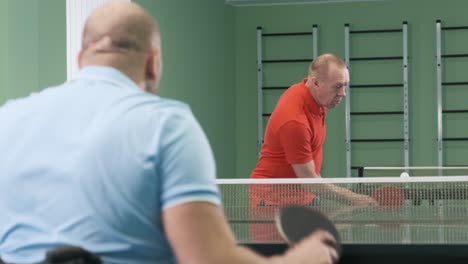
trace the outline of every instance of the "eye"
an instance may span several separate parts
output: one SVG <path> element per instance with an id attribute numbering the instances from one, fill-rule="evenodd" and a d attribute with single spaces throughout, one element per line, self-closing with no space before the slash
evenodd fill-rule
<path id="1" fill-rule="evenodd" d="M 343 84 L 339 83 L 337 84 L 336 85 L 336 89 L 341 89 L 339 88 L 343 87 Z"/>

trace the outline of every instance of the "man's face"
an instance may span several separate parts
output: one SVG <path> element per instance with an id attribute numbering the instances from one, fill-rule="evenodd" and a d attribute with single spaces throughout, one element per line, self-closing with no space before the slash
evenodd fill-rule
<path id="1" fill-rule="evenodd" d="M 349 82 L 349 74 L 347 69 L 331 65 L 329 69 L 327 74 L 318 78 L 315 78 L 314 83 L 316 87 L 317 91 L 317 103 L 321 106 L 328 108 L 328 109 L 333 108 L 341 102 L 342 98 L 346 96 L 346 87 Z"/>

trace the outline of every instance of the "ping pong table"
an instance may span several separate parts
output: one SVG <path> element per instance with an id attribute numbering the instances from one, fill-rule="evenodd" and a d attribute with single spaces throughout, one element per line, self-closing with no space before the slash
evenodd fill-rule
<path id="1" fill-rule="evenodd" d="M 417 264 L 464 264 L 468 263 L 468 245 L 438 245 L 416 244 L 402 245 L 404 244 L 351 244 L 343 243 L 343 254 L 339 262 L 341 264 Z M 250 248 L 260 254 L 267 256 L 283 253 L 288 248 L 288 244 L 250 243 L 242 244 Z"/>
<path id="2" fill-rule="evenodd" d="M 368 178 L 365 183 L 359 179 L 333 180 L 329 181 L 301 180 L 299 189 L 310 184 L 323 184 L 323 182 L 335 184 L 358 193 L 370 195 L 378 186 L 390 184 L 401 188 L 405 198 L 404 206 L 396 208 L 357 208 L 341 203 L 322 199 L 319 209 L 331 218 L 339 230 L 343 246 L 343 255 L 339 263 L 345 264 L 354 263 L 404 264 L 409 263 L 468 263 L 468 177 L 458 177 L 454 176 L 441 179 L 421 177 L 402 180 L 398 178 L 372 180 Z M 276 235 L 259 236 L 254 233 L 269 233 L 276 232 L 273 217 L 274 206 L 259 208 L 249 205 L 249 187 L 260 181 L 220 181 L 219 185 L 223 199 L 224 208 L 231 226 L 240 244 L 244 245 L 263 255 L 279 254 L 287 249 L 288 245 Z M 291 185 L 297 186 L 299 182 L 286 180 L 267 183 L 280 188 L 286 187 L 293 191 L 298 189 L 290 189 Z"/>

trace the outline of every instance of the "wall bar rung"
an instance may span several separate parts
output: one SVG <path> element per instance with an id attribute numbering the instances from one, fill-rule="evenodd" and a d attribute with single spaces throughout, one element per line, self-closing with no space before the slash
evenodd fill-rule
<path id="1" fill-rule="evenodd" d="M 404 142 L 404 140 L 403 138 L 401 138 L 396 139 L 351 139 L 351 142 Z"/>
<path id="2" fill-rule="evenodd" d="M 468 137 L 446 137 L 442 139 L 444 140 L 442 141 L 468 141 Z"/>
<path id="3" fill-rule="evenodd" d="M 453 86 L 464 85 L 468 85 L 468 82 L 442 82 L 442 85 L 447 86 Z"/>
<path id="4" fill-rule="evenodd" d="M 314 34 L 311 32 L 286 32 L 284 33 L 265 33 L 261 35 L 264 37 L 272 37 L 289 36 L 308 36 Z"/>
<path id="5" fill-rule="evenodd" d="M 284 90 L 289 88 L 290 87 L 282 86 L 270 86 L 268 87 L 262 87 L 263 90 Z"/>
<path id="6" fill-rule="evenodd" d="M 404 113 L 404 111 L 383 111 L 381 112 L 352 112 L 349 114 L 354 115 L 403 115 Z"/>
<path id="7" fill-rule="evenodd" d="M 441 112 L 446 113 L 468 113 L 468 110 L 444 110 Z"/>
<path id="8" fill-rule="evenodd" d="M 352 34 L 360 34 L 377 33 L 389 33 L 402 32 L 402 29 L 376 29 L 374 30 L 353 30 L 349 32 Z"/>
<path id="9" fill-rule="evenodd" d="M 457 58 L 468 57 L 468 54 L 445 54 L 440 56 L 443 58 Z"/>
<path id="10" fill-rule="evenodd" d="M 350 88 L 384 88 L 399 87 L 399 88 L 403 87 L 403 84 L 357 84 L 353 85 L 350 85 Z"/>
<path id="11" fill-rule="evenodd" d="M 404 58 L 401 56 L 382 56 L 380 57 L 358 57 L 350 58 L 351 61 L 367 61 L 384 60 L 401 60 Z"/>
<path id="12" fill-rule="evenodd" d="M 308 59 L 282 59 L 268 60 L 264 60 L 261 62 L 266 63 L 281 63 L 298 62 L 309 62 L 309 63 L 314 59 L 310 58 L 311 59 L 307 58 Z"/>
<path id="13" fill-rule="evenodd" d="M 441 27 L 442 30 L 467 30 L 468 28 L 468 26 L 454 26 L 450 27 Z"/>

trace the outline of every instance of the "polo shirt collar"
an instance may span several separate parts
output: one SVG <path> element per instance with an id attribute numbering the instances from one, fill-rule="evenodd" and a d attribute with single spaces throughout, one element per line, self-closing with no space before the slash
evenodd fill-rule
<path id="1" fill-rule="evenodd" d="M 134 82 L 121 72 L 114 68 L 106 66 L 87 66 L 82 68 L 73 79 L 75 80 L 80 79 L 92 79 L 97 80 L 108 81 L 116 84 L 123 87 L 130 87 L 138 89 L 142 89 L 137 86 Z"/>
<path id="2" fill-rule="evenodd" d="M 313 97 L 310 93 L 306 86 L 306 84 L 307 78 L 304 78 L 301 84 L 302 85 L 304 90 L 305 90 L 305 97 L 304 95 L 305 101 L 307 106 L 311 112 L 318 115 L 322 115 L 326 112 L 326 108 L 318 105 Z"/>

